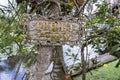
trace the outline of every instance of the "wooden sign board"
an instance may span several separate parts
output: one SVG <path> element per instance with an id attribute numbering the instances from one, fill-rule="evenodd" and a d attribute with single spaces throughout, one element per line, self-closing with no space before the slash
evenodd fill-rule
<path id="1" fill-rule="evenodd" d="M 61 45 L 65 44 L 76 45 L 78 41 L 78 36 L 79 38 L 78 34 L 79 28 L 79 24 L 72 22 L 63 21 L 57 20 L 39 20 L 35 19 L 37 20 L 30 20 L 27 24 L 27 37 L 31 40 L 35 41 L 39 41 L 41 44 L 42 45 Z"/>

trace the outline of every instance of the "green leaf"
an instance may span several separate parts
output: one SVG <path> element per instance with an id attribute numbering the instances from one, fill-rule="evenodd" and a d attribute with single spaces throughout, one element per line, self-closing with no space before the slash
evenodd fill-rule
<path id="1" fill-rule="evenodd" d="M 66 53 L 66 56 L 71 56 L 68 52 L 64 52 Z"/>
<path id="2" fill-rule="evenodd" d="M 71 45 L 69 46 L 72 48 L 75 46 Z"/>
<path id="3" fill-rule="evenodd" d="M 71 52 L 71 49 L 69 48 L 66 50 L 69 52 Z"/>
<path id="4" fill-rule="evenodd" d="M 73 52 L 72 55 L 73 58 L 76 56 Z"/>
<path id="5" fill-rule="evenodd" d="M 32 58 L 29 58 L 27 62 L 27 64 L 30 64 L 32 62 Z"/>
<path id="6" fill-rule="evenodd" d="M 73 58 L 69 58 L 66 60 L 71 60 Z"/>
<path id="7" fill-rule="evenodd" d="M 110 51 L 111 54 L 115 52 L 120 50 L 120 44 L 116 44 L 118 45 L 113 46 L 111 50 Z"/>

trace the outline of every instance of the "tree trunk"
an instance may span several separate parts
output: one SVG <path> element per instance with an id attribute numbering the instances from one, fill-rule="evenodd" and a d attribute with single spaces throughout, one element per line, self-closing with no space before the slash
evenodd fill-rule
<path id="1" fill-rule="evenodd" d="M 63 54 L 62 51 L 62 46 L 58 47 L 58 46 L 53 48 L 52 46 L 40 46 L 40 50 L 38 56 L 37 55 L 36 69 L 34 73 L 35 74 L 31 76 L 30 74 L 29 80 L 65 80 L 64 77 L 64 72 L 62 64 L 61 57 L 64 57 L 59 55 L 62 54 Z M 52 72 L 47 74 L 45 73 L 49 66 L 51 62 L 52 60 L 54 63 L 53 69 Z"/>
<path id="2" fill-rule="evenodd" d="M 63 59 L 62 61 L 63 57 L 62 53 L 63 54 L 62 48 L 63 47 L 57 46 L 55 47 L 53 53 L 54 51 L 53 56 L 52 62 L 53 60 L 54 62 L 54 67 L 53 71 L 51 75 L 53 78 L 53 80 L 65 80 L 64 77 L 65 74 L 64 69 L 62 63 Z"/>

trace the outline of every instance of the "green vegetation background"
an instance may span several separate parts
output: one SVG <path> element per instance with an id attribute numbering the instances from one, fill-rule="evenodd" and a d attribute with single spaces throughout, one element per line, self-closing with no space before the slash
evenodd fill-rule
<path id="1" fill-rule="evenodd" d="M 109 65 L 107 67 L 103 66 L 97 69 L 90 71 L 92 72 L 92 76 L 90 72 L 87 73 L 87 79 L 85 80 L 120 80 L 120 67 L 116 68 L 114 66 L 116 65 L 117 61 L 118 60 L 114 61 L 110 63 L 106 64 Z M 82 80 L 81 77 L 81 75 L 77 75 L 79 76 L 74 77 L 74 80 Z"/>

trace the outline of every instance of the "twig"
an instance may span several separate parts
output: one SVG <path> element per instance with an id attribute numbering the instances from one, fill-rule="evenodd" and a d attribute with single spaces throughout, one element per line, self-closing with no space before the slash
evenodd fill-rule
<path id="1" fill-rule="evenodd" d="M 73 0 L 77 9 L 78 10 L 79 10 L 79 6 L 76 1 L 77 0 Z"/>
<path id="2" fill-rule="evenodd" d="M 9 4 L 11 5 L 14 10 L 17 16 L 18 15 L 19 15 L 15 8 L 11 2 L 12 1 L 8 0 Z M 20 20 L 20 16 L 18 16 L 19 21 Z"/>
<path id="3" fill-rule="evenodd" d="M 26 73 L 27 72 L 25 72 L 21 79 L 22 80 L 24 80 Z"/>
<path id="4" fill-rule="evenodd" d="M 18 67 L 14 76 L 14 80 L 16 80 L 20 69 L 22 62 L 23 59 L 20 59 L 18 66 Z"/>
<path id="5" fill-rule="evenodd" d="M 5 50 L 7 49 L 5 49 L 0 46 L 4 52 L 7 52 L 5 53 L 10 54 Z"/>
<path id="6" fill-rule="evenodd" d="M 86 0 L 86 2 L 84 2 L 84 4 L 80 7 L 78 12 L 75 16 L 79 15 L 82 11 L 86 5 L 89 1 L 90 0 Z"/>

